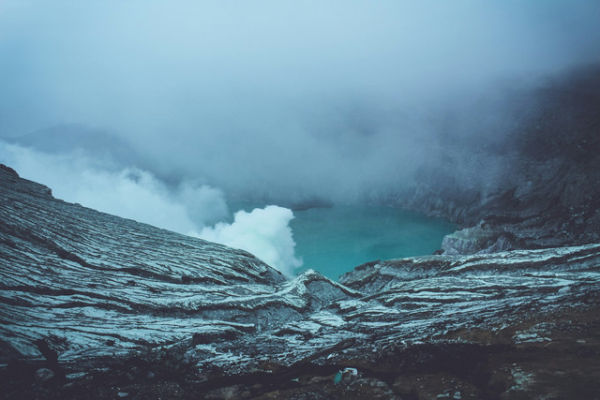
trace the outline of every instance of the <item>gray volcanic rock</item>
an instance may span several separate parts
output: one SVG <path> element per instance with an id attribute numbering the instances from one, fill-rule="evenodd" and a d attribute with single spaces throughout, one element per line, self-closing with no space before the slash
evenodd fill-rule
<path id="1" fill-rule="evenodd" d="M 600 336 L 600 244 L 466 256 L 432 256 L 368 263 L 343 276 L 338 284 L 310 270 L 290 281 L 248 253 L 166 231 L 54 199 L 47 187 L 22 179 L 7 166 L 0 166 L 0 379 L 4 387 L 0 396 L 11 399 L 32 398 L 211 398 L 314 399 L 318 398 L 429 399 L 597 398 L 600 388 Z"/>
<path id="2" fill-rule="evenodd" d="M 177 341 L 203 329 L 215 333 L 249 329 L 245 324 L 248 309 L 268 308 L 273 303 L 283 307 L 288 306 L 273 298 L 275 285 L 284 281 L 282 275 L 248 253 L 184 236 L 54 199 L 46 187 L 20 178 L 13 172 L 3 167 L 0 171 L 0 244 L 2 248 L 1 288 L 5 302 L 1 312 L 5 323 L 0 329 L 2 337 L 11 336 L 10 345 L 22 355 L 34 358 L 41 355 L 33 341 L 50 337 L 60 348 L 60 359 L 67 360 L 91 353 L 96 356 L 123 352 L 147 343 Z M 294 303 L 288 307 L 293 310 L 299 306 Z M 110 326 L 105 321 L 115 321 Z M 152 328 L 161 326 L 158 332 Z"/>

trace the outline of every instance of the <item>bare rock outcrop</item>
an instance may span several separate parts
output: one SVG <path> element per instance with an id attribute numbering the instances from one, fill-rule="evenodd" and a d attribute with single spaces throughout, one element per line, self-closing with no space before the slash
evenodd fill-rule
<path id="1" fill-rule="evenodd" d="M 443 399 L 596 398 L 600 390 L 600 336 L 600 244 L 471 255 L 444 255 L 374 262 L 363 265 L 334 282 L 310 270 L 290 281 L 250 254 L 99 212 L 52 198 L 49 188 L 20 178 L 9 167 L 0 167 L 0 381 L 3 387 L 0 397 L 10 399 L 33 398 L 116 398 L 313 399 L 320 398 Z"/>

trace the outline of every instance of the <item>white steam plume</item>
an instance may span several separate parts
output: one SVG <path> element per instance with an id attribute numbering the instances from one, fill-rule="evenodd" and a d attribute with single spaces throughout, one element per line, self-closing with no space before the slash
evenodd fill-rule
<path id="1" fill-rule="evenodd" d="M 295 257 L 294 252 L 295 243 L 289 223 L 294 217 L 292 211 L 286 208 L 270 205 L 263 209 L 257 208 L 249 212 L 241 210 L 236 212 L 233 223 L 218 223 L 213 227 L 205 227 L 200 233 L 195 235 L 206 240 L 225 244 L 235 248 L 241 248 L 259 256 L 262 260 L 271 265 L 277 265 L 284 274 L 289 276 L 293 274 L 294 269 L 303 264 Z"/>
<path id="2" fill-rule="evenodd" d="M 222 191 L 206 185 L 196 185 L 191 182 L 185 182 L 173 191 L 149 172 L 136 168 L 116 168 L 101 165 L 78 152 L 58 155 L 45 153 L 21 146 L 0 142 L 0 161 L 13 168 L 23 177 L 49 186 L 56 197 L 105 212 L 181 233 L 198 237 L 249 251 L 264 261 L 288 275 L 292 275 L 295 268 L 302 264 L 294 256 L 295 243 L 288 223 L 293 217 L 291 210 L 275 206 L 270 206 L 247 213 L 240 211 L 236 213 L 232 225 L 220 221 L 212 228 L 205 226 L 225 219 L 229 213 Z"/>

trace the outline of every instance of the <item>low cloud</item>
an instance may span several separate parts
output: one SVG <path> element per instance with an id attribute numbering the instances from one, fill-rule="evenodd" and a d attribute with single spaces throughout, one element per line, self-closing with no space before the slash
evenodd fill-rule
<path id="1" fill-rule="evenodd" d="M 270 265 L 290 276 L 301 263 L 294 255 L 295 243 L 288 223 L 293 217 L 291 210 L 273 205 L 247 213 L 243 211 L 236 212 L 232 223 L 225 222 L 229 216 L 228 208 L 221 190 L 205 185 L 200 185 L 185 181 L 172 190 L 147 171 L 137 168 L 115 169 L 113 165 L 104 167 L 77 151 L 64 154 L 48 154 L 25 147 L 0 142 L 0 161 L 14 168 L 22 177 L 42 183 L 50 187 L 55 197 L 109 213 L 180 233 L 197 237 L 249 251 Z"/>
<path id="2" fill-rule="evenodd" d="M 244 200 L 284 204 L 319 196 L 335 202 L 350 202 L 368 193 L 391 194 L 410 185 L 415 171 L 425 162 L 430 165 L 455 150 L 456 135 L 465 137 L 464 143 L 491 142 L 510 131 L 510 111 L 522 107 L 513 101 L 490 110 L 479 105 L 504 89 L 508 79 L 518 88 L 581 64 L 600 62 L 600 2 L 587 0 L 523 1 L 366 1 L 345 0 L 292 2 L 268 0 L 247 2 L 174 0 L 82 1 L 5 0 L 0 4 L 0 136 L 18 136 L 59 124 L 76 123 L 105 130 L 125 142 L 145 161 L 143 169 L 177 184 L 181 180 L 200 181 Z M 122 159 L 137 161 L 132 152 L 124 152 Z M 461 116 L 454 115 L 462 106 L 469 111 Z M 432 165 L 448 171 L 446 162 Z M 466 184 L 472 177 L 470 173 L 459 181 Z M 463 174 L 459 165 L 453 175 Z"/>
<path id="3" fill-rule="evenodd" d="M 294 269 L 302 265 L 301 261 L 295 257 L 294 252 L 295 243 L 289 223 L 294 217 L 291 209 L 270 205 L 262 209 L 256 208 L 250 212 L 241 210 L 235 213 L 234 220 L 232 224 L 221 222 L 212 227 L 206 227 L 198 234 L 193 234 L 203 239 L 246 250 L 256 255 L 270 265 L 278 266 L 282 273 L 289 276 L 293 275 Z"/>

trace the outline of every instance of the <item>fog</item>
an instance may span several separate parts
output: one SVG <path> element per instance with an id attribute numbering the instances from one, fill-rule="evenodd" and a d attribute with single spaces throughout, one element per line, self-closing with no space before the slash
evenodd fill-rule
<path id="1" fill-rule="evenodd" d="M 116 215 L 188 235 L 249 251 L 270 265 L 275 267 L 288 276 L 293 276 L 295 268 L 302 265 L 302 261 L 294 256 L 295 244 L 289 224 L 294 217 L 291 210 L 273 205 L 255 209 L 250 212 L 238 210 L 230 222 L 228 216 L 228 209 L 222 191 L 206 185 L 200 185 L 191 181 L 184 181 L 176 187 L 168 187 L 148 171 L 130 167 L 121 169 L 110 165 L 105 159 L 99 162 L 80 151 L 50 154 L 0 141 L 0 160 L 16 169 L 21 176 L 43 183 L 53 189 L 53 196 Z"/>
<path id="2" fill-rule="evenodd" d="M 255 200 L 287 206 L 316 198 L 337 202 L 354 202 L 398 191 L 413 184 L 416 171 L 424 165 L 435 168 L 437 161 L 458 150 L 465 162 L 452 171 L 463 182 L 501 175 L 492 161 L 483 175 L 476 167 L 477 162 L 455 143 L 497 144 L 512 127 L 511 115 L 520 105 L 506 98 L 516 88 L 532 87 L 548 77 L 579 65 L 600 61 L 600 2 L 591 1 L 375 1 L 254 1 L 69 1 L 3 0 L 0 5 L 0 136 L 8 139 L 43 131 L 58 145 L 43 148 L 34 140 L 26 145 L 64 160 L 69 150 L 80 151 L 70 136 L 60 135 L 63 125 L 107 133 L 101 139 L 121 151 L 107 161 L 94 144 L 78 159 L 86 160 L 71 182 L 95 182 L 105 195 L 89 195 L 83 204 L 183 232 L 201 232 L 227 215 L 226 200 Z M 74 184 L 65 185 L 65 176 L 73 176 L 73 167 L 48 158 L 45 163 L 30 164 L 28 177 L 42 180 L 71 201 L 78 201 Z M 137 205 L 127 212 L 118 194 L 134 183 L 137 195 L 128 198 Z M 169 209 L 163 223 L 153 220 L 156 209 Z M 210 206 L 190 206 L 196 196 L 210 199 Z M 33 153 L 11 150 L 10 155 L 22 154 L 24 165 Z M 94 170 L 94 179 L 80 175 L 80 171 Z M 294 256 L 287 254 L 287 265 L 295 265 Z M 193 215 L 201 209 L 211 210 L 202 215 Z M 212 232 L 223 237 L 227 229 Z M 278 221 L 291 217 L 280 213 Z"/>

